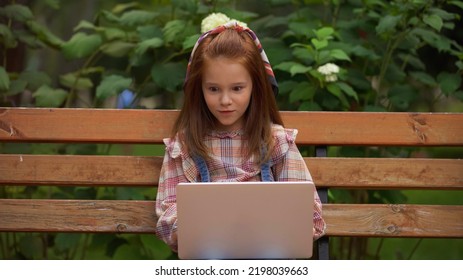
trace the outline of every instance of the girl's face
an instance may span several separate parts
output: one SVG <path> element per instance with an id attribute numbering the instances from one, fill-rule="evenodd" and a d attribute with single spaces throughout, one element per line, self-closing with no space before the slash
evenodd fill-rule
<path id="1" fill-rule="evenodd" d="M 231 131 L 241 129 L 244 123 L 244 115 L 250 102 L 253 84 L 250 74 L 244 66 L 230 59 L 221 57 L 205 60 L 202 84 L 203 94 L 208 108 L 217 120 L 218 129 Z"/>

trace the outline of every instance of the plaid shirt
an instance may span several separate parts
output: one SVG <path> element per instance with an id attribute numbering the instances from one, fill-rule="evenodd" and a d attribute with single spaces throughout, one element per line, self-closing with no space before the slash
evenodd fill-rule
<path id="1" fill-rule="evenodd" d="M 199 173 L 193 160 L 181 145 L 177 138 L 173 139 L 168 138 L 163 140 L 167 147 L 160 176 L 156 204 L 156 213 L 158 218 L 156 232 L 157 236 L 161 239 L 175 251 L 177 251 L 177 231 L 176 190 L 176 185 L 181 182 L 200 182 Z M 261 181 L 260 172 L 260 167 L 256 158 L 245 159 L 240 147 L 246 143 L 241 131 L 233 132 L 211 132 L 204 140 L 206 145 L 212 152 L 212 157 L 207 162 L 211 181 L 231 181 L 235 182 L 254 181 Z M 275 181 L 313 181 L 295 142 L 297 130 L 284 128 L 278 125 L 273 125 L 273 131 L 275 142 L 275 146 L 270 160 L 270 164 Z M 326 225 L 322 217 L 322 206 L 318 195 L 315 190 L 314 216 L 313 217 L 315 234 L 314 239 L 321 237 L 324 233 Z"/>

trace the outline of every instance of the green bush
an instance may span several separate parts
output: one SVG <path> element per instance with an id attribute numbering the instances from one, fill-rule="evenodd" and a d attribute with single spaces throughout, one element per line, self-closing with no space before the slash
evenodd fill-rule
<path id="1" fill-rule="evenodd" d="M 0 8 L 0 106 L 73 107 L 115 107 L 114 99 L 127 90 L 136 97 L 124 106 L 143 108 L 177 108 L 182 96 L 182 86 L 189 54 L 200 33 L 201 19 L 213 12 L 220 12 L 248 24 L 258 35 L 274 68 L 280 86 L 279 105 L 282 110 L 377 111 L 463 111 L 462 73 L 463 69 L 463 48 L 458 42 L 457 24 L 461 30 L 462 1 L 394 0 L 285 0 L 247 1 L 213 0 L 136 1 L 132 2 L 105 1 L 105 6 L 91 10 L 92 18 L 78 20 L 68 37 L 56 35 L 56 26 L 48 26 L 38 14 L 38 9 L 54 16 L 73 5 L 63 1 L 33 1 L 28 7 L 12 1 Z M 164 244 L 151 235 L 101 235 L 18 233 L 0 233 L 0 257 L 5 258 L 50 259 L 109 258 L 139 259 L 176 258 Z M 82 198 L 155 199 L 155 189 L 112 188 L 56 187 L 1 187 L 0 198 Z M 421 258 L 415 254 L 416 248 L 405 251 L 379 254 L 382 242 L 354 239 L 334 239 L 332 256 L 336 258 Z M 119 147 L 100 145 L 54 145 L 48 144 L 16 145 L 1 143 L 0 148 L 4 153 L 93 153 L 97 154 L 124 153 Z M 409 198 L 402 192 L 370 191 L 366 192 L 334 191 L 329 194 L 332 201 L 404 202 Z M 415 150 L 397 148 L 365 149 L 333 147 L 328 152 L 334 156 L 411 156 Z M 148 155 L 161 155 L 163 150 L 156 147 L 134 147 L 135 151 Z M 54 72 L 51 64 L 67 65 L 64 72 Z M 451 251 L 448 256 L 452 258 L 458 255 Z"/>

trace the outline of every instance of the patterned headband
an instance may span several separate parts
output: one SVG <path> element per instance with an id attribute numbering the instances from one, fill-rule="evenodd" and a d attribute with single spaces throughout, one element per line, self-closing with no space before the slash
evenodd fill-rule
<path id="1" fill-rule="evenodd" d="M 227 29 L 234 29 L 240 32 L 246 32 L 251 38 L 254 42 L 257 47 L 263 61 L 268 78 L 269 82 L 270 82 L 275 96 L 277 96 L 278 92 L 278 85 L 274 75 L 273 71 L 266 54 L 262 47 L 260 42 L 256 35 L 251 29 L 240 26 L 236 21 L 231 21 L 223 25 L 215 28 L 201 35 L 197 41 L 191 53 L 187 68 L 187 72 L 185 81 L 187 80 L 189 75 L 191 62 L 195 52 L 198 46 L 207 36 L 220 33 Z"/>

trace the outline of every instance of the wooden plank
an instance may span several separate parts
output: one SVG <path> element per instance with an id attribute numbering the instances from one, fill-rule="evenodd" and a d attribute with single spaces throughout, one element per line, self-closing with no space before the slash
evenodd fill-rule
<path id="1" fill-rule="evenodd" d="M 437 205 L 412 205 L 396 204 L 392 205 L 370 204 L 359 205 L 351 204 L 327 204 L 323 206 L 323 216 L 328 226 L 326 232 L 328 236 L 379 237 L 444 237 L 463 238 L 463 206 Z"/>
<path id="2" fill-rule="evenodd" d="M 0 108 L 0 141 L 33 142 L 69 142 L 124 143 L 161 143 L 163 138 L 169 136 L 170 131 L 178 112 L 177 110 L 119 110 L 113 109 L 25 108 Z M 282 112 L 286 127 L 299 129 L 297 143 L 307 145 L 356 145 L 427 146 L 463 146 L 463 113 L 381 113 L 359 112 Z"/>
<path id="3" fill-rule="evenodd" d="M 152 187 L 157 185 L 163 157 L 124 156 L 40 155 L 0 155 L 0 185 L 21 185 L 98 186 L 143 186 Z M 463 160 L 455 159 L 408 159 L 374 158 L 306 158 L 306 162 L 315 182 L 318 187 L 345 188 L 392 189 L 463 189 Z"/>
<path id="4" fill-rule="evenodd" d="M 99 200 L 44 200 L 22 199 L 0 199 L 0 231 L 39 232 L 82 232 L 115 233 L 154 233 L 156 220 L 155 211 L 155 203 L 152 201 L 129 201 L 115 200 L 111 201 Z"/>
<path id="5" fill-rule="evenodd" d="M 89 232 L 140 233 L 154 233 L 156 219 L 154 209 L 155 205 L 154 201 L 128 201 L 122 200 L 112 201 L 43 200 L 0 199 L 0 231 L 49 232 Z M 323 215 L 328 225 L 326 232 L 328 236 L 381 237 L 446 237 L 463 238 L 463 206 L 433 205 L 361 205 L 339 204 L 325 204 L 323 210 Z"/>
<path id="6" fill-rule="evenodd" d="M 441 190 L 450 189 L 458 189 L 463 190 L 463 160 L 459 159 L 436 159 L 414 158 L 307 158 L 306 163 L 313 177 L 314 181 L 318 187 L 347 188 L 354 189 L 358 188 L 379 189 L 437 189 Z"/>
<path id="7" fill-rule="evenodd" d="M 44 185 L 67 186 L 153 186 L 157 185 L 163 157 L 132 156 L 96 156 L 74 155 L 0 155 L 0 185 Z"/>

